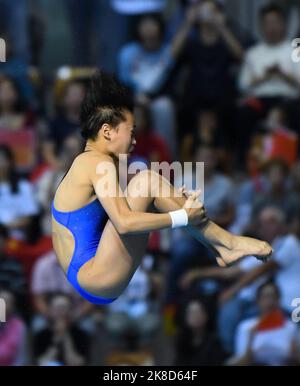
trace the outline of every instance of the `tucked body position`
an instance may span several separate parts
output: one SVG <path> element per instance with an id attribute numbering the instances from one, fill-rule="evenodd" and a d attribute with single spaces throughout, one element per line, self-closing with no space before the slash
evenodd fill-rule
<path id="1" fill-rule="evenodd" d="M 218 264 L 225 267 L 248 255 L 252 255 L 262 260 L 271 255 L 272 249 L 268 243 L 251 238 L 235 236 L 220 227 L 207 218 L 203 204 L 199 200 L 199 192 L 188 192 L 184 189 L 176 190 L 165 177 L 151 170 L 145 170 L 137 173 L 122 191 L 120 184 L 119 177 L 120 156 L 130 155 L 136 143 L 135 139 L 133 105 L 126 89 L 115 79 L 104 73 L 99 73 L 93 80 L 83 103 L 81 116 L 82 134 L 86 142 L 85 150 L 75 158 L 73 163 L 57 189 L 52 205 L 52 236 L 54 249 L 59 262 L 69 281 L 85 299 L 95 304 L 106 304 L 115 300 L 126 288 L 145 253 L 150 232 L 166 228 L 185 227 L 187 231 L 214 251 Z"/>

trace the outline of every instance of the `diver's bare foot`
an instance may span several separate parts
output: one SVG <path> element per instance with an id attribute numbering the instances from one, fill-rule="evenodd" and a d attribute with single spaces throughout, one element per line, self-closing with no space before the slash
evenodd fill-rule
<path id="1" fill-rule="evenodd" d="M 219 255 L 217 259 L 218 264 L 223 267 L 230 265 L 247 256 L 253 256 L 262 261 L 267 261 L 271 255 L 273 251 L 271 247 L 267 242 L 259 240 L 252 238 L 240 236 L 232 236 L 232 247 L 230 248 L 218 245 L 214 246 Z"/>

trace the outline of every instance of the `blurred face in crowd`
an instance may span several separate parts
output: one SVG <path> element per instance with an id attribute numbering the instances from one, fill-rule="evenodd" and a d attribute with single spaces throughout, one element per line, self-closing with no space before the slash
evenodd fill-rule
<path id="1" fill-rule="evenodd" d="M 50 305 L 50 311 L 49 313 L 51 320 L 56 321 L 62 319 L 66 320 L 70 320 L 71 319 L 72 307 L 70 299 L 67 298 L 69 297 L 61 296 L 56 296 L 51 300 Z"/>
<path id="2" fill-rule="evenodd" d="M 267 207 L 263 209 L 259 215 L 258 228 L 259 237 L 269 242 L 270 243 L 277 237 L 283 233 L 284 223 L 284 215 L 282 211 L 278 208 L 272 207 Z"/>
<path id="3" fill-rule="evenodd" d="M 67 87 L 63 100 L 63 104 L 64 108 L 68 111 L 72 111 L 79 112 L 85 95 L 85 89 L 84 85 L 81 84 L 77 82 L 78 83 L 72 83 Z"/>
<path id="4" fill-rule="evenodd" d="M 209 176 L 214 172 L 217 165 L 217 156 L 215 150 L 211 148 L 207 147 L 200 146 L 196 153 L 195 161 L 198 162 L 204 162 L 204 177 Z"/>
<path id="5" fill-rule="evenodd" d="M 205 143 L 210 143 L 213 139 L 217 125 L 218 124 L 216 114 L 212 111 L 204 111 L 199 114 L 197 121 L 197 127 L 199 136 L 200 136 Z"/>
<path id="6" fill-rule="evenodd" d="M 284 126 L 286 126 L 286 116 L 284 110 L 280 108 L 276 107 L 272 109 L 271 109 L 267 117 L 267 121 L 266 122 L 268 127 L 272 129 Z"/>
<path id="7" fill-rule="evenodd" d="M 203 1 L 200 5 L 198 9 L 198 17 L 199 23 L 200 21 L 202 25 L 204 24 L 212 26 L 213 24 L 214 17 L 220 13 L 220 10 L 214 1 L 208 0 L 207 1 Z"/>
<path id="8" fill-rule="evenodd" d="M 148 51 L 154 51 L 160 48 L 162 41 L 162 34 L 161 27 L 158 21 L 153 18 L 149 17 L 146 17 L 141 20 L 138 27 L 138 35 L 141 42 L 144 48 Z"/>
<path id="9" fill-rule="evenodd" d="M 269 168 L 267 172 L 267 177 L 272 189 L 275 190 L 281 190 L 285 188 L 286 180 L 286 171 L 284 167 L 278 164 L 274 164 L 269 167 Z"/>
<path id="10" fill-rule="evenodd" d="M 194 330 L 201 329 L 205 328 L 208 320 L 207 314 L 205 309 L 201 302 L 195 301 L 193 301 L 188 304 L 186 311 L 186 326 Z"/>
<path id="11" fill-rule="evenodd" d="M 6 79 L 0 82 L 0 106 L 1 110 L 12 110 L 14 107 L 16 103 L 18 98 L 17 91 L 14 86 L 13 83 Z"/>
<path id="12" fill-rule="evenodd" d="M 262 17 L 261 23 L 261 27 L 263 36 L 266 42 L 270 44 L 275 44 L 279 43 L 285 38 L 286 30 L 286 24 L 283 18 L 279 13 L 275 12 L 270 12 L 266 14 Z"/>
<path id="13" fill-rule="evenodd" d="M 10 317 L 14 312 L 15 306 L 15 302 L 14 295 L 10 292 L 5 290 L 1 290 L 3 291 L 0 291 L 0 299 L 3 299 L 4 303 L 5 301 L 6 311 L 6 318 Z"/>
<path id="14" fill-rule="evenodd" d="M 277 289 L 273 284 L 269 284 L 269 285 L 264 286 L 260 291 L 257 298 L 257 304 L 259 308 L 261 314 L 267 314 L 279 308 L 279 295 L 277 291 Z"/>
<path id="15" fill-rule="evenodd" d="M 74 158 L 80 154 L 81 150 L 81 143 L 78 137 L 73 135 L 71 135 L 65 139 L 60 154 L 60 160 L 62 161 L 63 165 L 63 169 L 65 170 L 69 169 L 69 168 L 74 160 Z"/>
<path id="16" fill-rule="evenodd" d="M 217 119 L 216 114 L 212 111 L 207 110 L 200 113 L 198 117 L 198 127 L 213 127 L 213 128 L 217 126 Z"/>

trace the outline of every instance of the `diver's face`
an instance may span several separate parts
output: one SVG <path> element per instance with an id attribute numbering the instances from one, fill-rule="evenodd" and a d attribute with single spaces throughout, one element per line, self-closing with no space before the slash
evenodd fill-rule
<path id="1" fill-rule="evenodd" d="M 114 154 L 117 158 L 120 154 L 131 154 L 136 144 L 135 136 L 135 132 L 134 117 L 132 113 L 127 110 L 124 114 L 125 120 L 120 123 L 116 128 L 112 128 L 111 135 L 111 147 Z"/>

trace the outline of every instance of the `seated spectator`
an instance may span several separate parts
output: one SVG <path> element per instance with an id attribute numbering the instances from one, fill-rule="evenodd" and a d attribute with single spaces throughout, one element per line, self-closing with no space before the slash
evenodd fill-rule
<path id="1" fill-rule="evenodd" d="M 0 288 L 4 288 L 10 291 L 16 295 L 17 301 L 17 305 L 23 315 L 28 313 L 28 308 L 25 306 L 29 299 L 27 297 L 27 283 L 22 264 L 19 262 L 12 256 L 8 256 L 5 252 L 5 245 L 8 239 L 8 234 L 7 230 L 4 226 L 0 225 Z"/>
<path id="2" fill-rule="evenodd" d="M 198 281 L 204 282 L 212 279 L 222 283 L 229 282 L 229 288 L 223 290 L 219 296 L 218 327 L 218 332 L 224 348 L 229 352 L 233 352 L 235 330 L 240 321 L 246 318 L 257 314 L 257 308 L 255 302 L 255 294 L 258 287 L 268 278 L 268 274 L 261 277 L 238 292 L 234 292 L 234 284 L 242 277 L 250 271 L 262 265 L 261 262 L 250 256 L 244 259 L 234 266 L 224 269 L 220 267 L 210 267 L 196 268 L 187 272 L 181 279 L 180 283 L 183 289 L 187 289 L 192 286 L 196 285 Z M 255 228 L 255 237 L 266 240 L 275 248 L 285 230 L 285 218 L 283 212 L 276 207 L 268 206 L 260 212 Z"/>
<path id="3" fill-rule="evenodd" d="M 151 271 L 152 262 L 152 257 L 146 255 L 143 259 L 142 264 L 135 273 L 129 285 L 116 302 L 108 305 L 108 311 L 105 322 L 106 328 L 112 340 L 114 345 L 123 346 L 127 348 L 134 349 L 141 346 L 149 345 L 153 340 L 160 326 L 160 320 L 158 304 L 156 297 L 160 294 L 157 293 L 158 287 L 158 283 Z M 153 299 L 152 295 L 155 295 Z"/>
<path id="4" fill-rule="evenodd" d="M 50 166 L 44 169 L 37 175 L 34 178 L 33 184 L 36 192 L 36 197 L 43 211 L 42 226 L 44 235 L 51 235 L 51 203 L 54 197 L 54 194 L 60 182 L 71 166 L 74 160 L 81 150 L 81 138 L 75 134 L 66 137 L 60 145 L 60 149 L 56 157 L 57 163 L 57 167 Z"/>
<path id="5" fill-rule="evenodd" d="M 79 366 L 88 365 L 90 352 L 90 340 L 87 334 L 85 333 L 72 323 L 72 300 L 65 294 L 58 294 L 53 296 L 50 302 L 49 318 L 49 322 L 47 326 L 33 336 L 33 350 L 36 364 L 40 366 Z"/>
<path id="6" fill-rule="evenodd" d="M 217 169 L 219 162 L 218 152 L 217 152 L 216 148 L 204 145 L 198 147 L 195 153 L 195 162 L 204 162 L 204 189 L 205 187 L 204 196 L 205 194 L 204 202 L 207 213 L 210 218 L 222 227 L 228 227 L 234 219 L 235 204 L 233 190 L 234 192 L 234 187 L 233 182 L 230 177 L 221 172 Z M 187 184 L 186 185 L 188 189 L 192 187 Z"/>
<path id="7" fill-rule="evenodd" d="M 277 286 L 271 282 L 267 282 L 260 286 L 257 291 L 257 304 L 259 308 L 259 313 L 258 317 L 245 320 L 239 326 L 237 330 L 235 342 L 235 356 L 227 363 L 232 365 L 254 366 L 252 365 L 269 366 L 299 365 L 300 357 L 299 347 L 297 346 L 296 337 L 297 326 L 286 317 L 280 306 L 280 292 Z"/>
<path id="8" fill-rule="evenodd" d="M 185 135 L 182 147 L 183 161 L 192 161 L 191 157 L 199 146 L 208 146 L 217 149 L 220 154 L 220 157 L 224 157 L 225 139 L 221 129 L 218 115 L 216 111 L 212 109 L 203 109 L 198 112 L 196 120 L 196 125 L 195 129 L 192 133 Z"/>
<path id="9" fill-rule="evenodd" d="M 240 87 L 245 96 L 250 96 L 258 98 L 271 98 L 284 97 L 293 99 L 299 97 L 300 73 L 298 65 L 291 60 L 291 45 L 290 40 L 286 38 L 286 34 L 287 28 L 285 15 L 280 7 L 270 4 L 261 9 L 260 14 L 261 31 L 263 36 L 263 40 L 247 51 L 240 76 Z"/>
<path id="10" fill-rule="evenodd" d="M 55 253 L 52 251 L 38 258 L 33 268 L 31 284 L 31 293 L 35 315 L 32 322 L 33 330 L 37 331 L 43 328 L 47 325 L 47 319 L 51 310 L 51 307 L 49 303 L 49 297 L 58 292 L 66 295 L 72 299 L 73 309 L 72 321 L 78 325 L 87 332 L 92 335 L 95 331 L 95 324 L 93 320 L 93 312 L 95 309 L 94 305 L 81 298 L 73 289 L 67 281 L 63 272 L 58 263 Z"/>
<path id="11" fill-rule="evenodd" d="M 296 132 L 289 129 L 288 125 L 287 114 L 283 106 L 277 106 L 270 109 L 265 120 L 254 135 L 252 139 L 252 144 L 250 148 L 248 159 L 248 164 L 251 174 L 256 174 L 260 168 L 268 161 L 271 159 L 281 159 L 286 162 L 291 167 L 296 161 L 298 153 L 298 136 Z"/>
<path id="12" fill-rule="evenodd" d="M 21 318 L 17 316 L 15 306 L 15 298 L 12 292 L 2 289 L 0 292 L 0 299 L 5 302 L 5 312 L 6 320 L 4 323 L 0 323 L 0 366 L 20 366 L 28 364 L 26 356 L 26 327 L 24 322 Z"/>
<path id="13" fill-rule="evenodd" d="M 16 164 L 20 171 L 28 171 L 35 165 L 36 159 L 37 126 L 35 118 L 31 111 L 27 109 L 17 85 L 13 79 L 8 77 L 0 76 L 0 144 L 4 144 L 11 147 L 16 157 Z"/>
<path id="14" fill-rule="evenodd" d="M 19 177 L 16 170 L 14 156 L 11 149 L 4 145 L 0 145 L 0 192 L 1 196 L 0 207 L 0 224 L 4 225 L 9 230 L 9 236 L 21 239 L 24 238 L 25 232 L 30 220 L 30 216 L 36 215 L 39 211 L 39 209 L 33 193 L 32 186 L 28 180 Z"/>
<path id="15" fill-rule="evenodd" d="M 291 198 L 288 189 L 288 184 L 289 168 L 285 161 L 278 159 L 274 159 L 267 162 L 264 166 L 263 170 L 266 178 L 266 182 L 268 187 L 266 192 L 259 192 L 254 200 L 252 210 L 252 219 L 266 206 L 272 205 L 277 206 L 285 211 L 286 214 L 290 213 L 292 204 Z"/>
<path id="16" fill-rule="evenodd" d="M 195 162 L 204 162 L 204 204 L 209 218 L 225 227 L 229 226 L 234 217 L 233 184 L 230 178 L 221 173 L 217 172 L 218 155 L 215 149 L 207 146 L 198 147 L 194 158 Z M 194 266 L 203 266 L 213 264 L 214 260 L 211 252 L 203 245 L 193 238 L 183 230 L 179 229 L 172 232 L 172 238 L 170 254 L 171 254 L 170 270 L 168 274 L 166 299 L 168 303 L 177 303 L 182 291 L 178 285 L 178 280 L 186 271 Z M 185 178 L 173 182 L 178 189 L 184 184 L 188 190 L 192 190 L 199 189 L 201 181 L 197 181 L 197 178 L 202 178 L 193 171 L 183 173 Z"/>
<path id="17" fill-rule="evenodd" d="M 271 274 L 274 276 L 274 280 L 280 291 L 281 297 L 281 308 L 288 313 L 293 311 L 292 303 L 293 299 L 298 298 L 300 291 L 300 284 L 298 279 L 300 274 L 300 249 L 299 232 L 300 226 L 298 213 L 293 213 L 287 219 L 288 234 L 279 236 L 275 239 L 272 245 L 274 250 L 273 258 L 264 264 L 262 264 L 246 273 L 235 283 L 227 290 L 227 294 L 224 297 L 227 301 L 240 292 L 245 287 L 254 282 L 259 278 L 267 274 Z"/>
<path id="18" fill-rule="evenodd" d="M 164 139 L 157 134 L 152 130 L 152 121 L 149 109 L 147 105 L 137 104 L 135 108 L 136 140 L 136 145 L 133 153 L 135 156 L 144 157 L 147 161 L 152 162 L 171 162 L 171 156 L 170 151 Z"/>
<path id="19" fill-rule="evenodd" d="M 193 299 L 190 299 L 185 306 L 178 324 L 178 331 L 176 339 L 176 354 L 174 366 L 213 366 L 222 365 L 226 358 L 226 354 L 221 347 L 220 343 L 214 333 L 209 330 L 209 314 L 207 310 L 207 307 L 204 302 L 197 298 Z"/>
<path id="20" fill-rule="evenodd" d="M 249 140 L 255 127 L 258 119 L 266 114 L 267 111 L 279 103 L 288 102 L 289 104 L 290 113 L 295 121 L 295 129 L 299 132 L 299 125 L 295 117 L 298 106 L 297 100 L 300 96 L 300 71 L 298 63 L 294 63 L 291 59 L 291 41 L 286 37 L 287 27 L 285 15 L 281 8 L 274 4 L 270 4 L 262 8 L 260 12 L 260 24 L 262 35 L 262 41 L 247 51 L 242 69 L 240 73 L 239 86 L 246 99 L 238 111 L 237 120 L 236 144 L 240 154 L 240 159 L 248 148 Z"/>
<path id="21" fill-rule="evenodd" d="M 80 138 L 80 119 L 81 105 L 86 91 L 84 83 L 74 80 L 66 85 L 65 89 L 57 108 L 57 113 L 54 119 L 50 121 L 48 135 L 44 142 L 44 156 L 46 161 L 53 167 L 59 167 L 59 162 L 58 155 L 66 138 L 76 135 Z"/>
<path id="22" fill-rule="evenodd" d="M 21 239 L 12 236 L 7 239 L 4 251 L 7 256 L 11 258 L 16 259 L 22 265 L 27 283 L 30 283 L 31 279 L 32 270 L 35 263 L 41 256 L 53 249 L 51 236 L 43 234 L 41 226 L 41 218 L 40 214 L 35 216 L 30 216 L 28 223 L 24 229 L 23 238 Z"/>
<path id="23" fill-rule="evenodd" d="M 124 46 L 121 51 L 119 57 L 119 62 L 118 75 L 121 81 L 132 89 L 137 102 L 145 103 L 149 102 L 152 118 L 153 128 L 165 141 L 168 145 L 172 153 L 173 158 L 176 153 L 176 148 L 175 113 L 173 104 L 171 100 L 164 92 L 164 86 L 168 78 L 173 62 L 172 49 L 170 45 L 164 41 L 164 37 L 165 27 L 162 18 L 156 15 L 142 16 L 137 27 L 138 40 Z"/>

